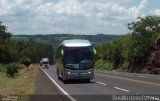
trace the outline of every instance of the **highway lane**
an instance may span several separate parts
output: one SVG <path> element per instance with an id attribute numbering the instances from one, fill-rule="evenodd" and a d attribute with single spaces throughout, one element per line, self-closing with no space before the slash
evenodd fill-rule
<path id="1" fill-rule="evenodd" d="M 77 81 L 71 81 L 66 84 L 64 84 L 61 80 L 57 79 L 56 70 L 56 69 L 51 67 L 48 69 L 44 69 L 44 70 L 50 78 L 52 78 L 59 86 L 76 100 L 79 101 L 91 101 L 89 100 L 96 101 L 101 101 L 112 100 L 112 98 L 113 96 L 110 95 L 159 95 L 160 93 L 160 78 L 159 80 L 160 76 L 153 76 L 144 74 L 128 73 L 120 72 L 102 71 L 99 70 L 95 71 L 95 78 L 91 82 Z"/>
<path id="2" fill-rule="evenodd" d="M 97 80 L 99 80 L 106 83 L 107 84 L 122 87 L 120 88 L 124 88 L 133 92 L 134 93 L 138 94 L 142 94 L 155 95 L 160 94 L 160 78 L 159 80 L 160 75 L 150 75 L 146 74 L 130 73 L 121 72 L 103 71 L 96 71 L 95 76 L 96 74 Z M 110 82 L 111 81 L 113 82 Z"/>
<path id="3" fill-rule="evenodd" d="M 96 70 L 96 73 L 105 74 L 110 74 L 116 76 L 118 75 L 119 76 L 130 78 L 139 80 L 143 80 L 151 82 L 155 82 L 159 83 L 160 79 L 160 75 L 152 75 L 146 74 L 134 73 L 120 72 L 109 71 L 101 70 Z"/>

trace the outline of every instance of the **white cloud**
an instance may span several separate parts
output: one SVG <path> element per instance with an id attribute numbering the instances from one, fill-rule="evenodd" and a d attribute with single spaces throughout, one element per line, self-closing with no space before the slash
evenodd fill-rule
<path id="1" fill-rule="evenodd" d="M 138 8 L 140 10 L 144 8 L 145 8 L 146 5 L 148 1 L 146 0 L 142 0 L 139 5 Z"/>
<path id="2" fill-rule="evenodd" d="M 144 9 L 148 1 L 146 0 L 142 0 L 139 5 L 131 7 L 130 7 L 128 11 L 128 14 L 132 20 L 132 17 L 134 19 L 138 17 L 138 16 L 142 16 L 143 14 L 141 12 L 142 9 Z"/>
<path id="3" fill-rule="evenodd" d="M 155 15 L 159 15 L 160 17 L 160 9 L 156 9 L 153 11 L 150 12 L 153 13 Z"/>
<path id="4" fill-rule="evenodd" d="M 9 15 L 13 14 L 11 6 L 9 2 L 9 0 L 3 0 L 5 1 L 0 1 L 0 16 Z"/>
<path id="5" fill-rule="evenodd" d="M 60 0 L 57 2 L 45 2 L 45 0 L 1 0 L 0 11 L 0 20 L 4 21 L 8 25 L 11 32 L 18 33 L 27 33 L 29 32 L 34 34 L 35 33 L 79 33 L 83 34 L 87 33 L 91 34 L 100 33 L 109 33 L 118 34 L 127 33 L 127 23 L 128 23 L 134 20 L 139 16 L 145 15 L 141 12 L 145 8 L 148 2 L 149 1 L 145 0 L 140 1 L 138 5 L 135 5 L 130 7 L 126 7 L 123 3 L 129 3 L 132 1 L 130 0 L 112 0 L 114 1 L 108 0 L 85 0 L 82 2 L 78 0 Z M 158 14 L 159 12 L 159 8 L 152 12 Z"/>

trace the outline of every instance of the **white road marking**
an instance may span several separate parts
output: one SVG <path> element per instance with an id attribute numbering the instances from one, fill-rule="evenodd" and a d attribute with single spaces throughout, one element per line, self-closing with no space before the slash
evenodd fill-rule
<path id="1" fill-rule="evenodd" d="M 117 87 L 113 87 L 116 89 L 121 90 L 127 92 L 131 92 L 128 90 Z"/>
<path id="2" fill-rule="evenodd" d="M 102 85 L 107 85 L 107 84 L 100 82 L 95 82 Z"/>
<path id="3" fill-rule="evenodd" d="M 61 90 L 63 94 L 67 96 L 71 101 L 77 101 L 77 100 L 67 93 L 62 87 L 57 84 L 59 83 L 56 83 L 56 81 L 48 75 L 48 74 L 45 70 L 41 68 L 44 72 L 49 78 L 58 88 L 59 89 Z"/>

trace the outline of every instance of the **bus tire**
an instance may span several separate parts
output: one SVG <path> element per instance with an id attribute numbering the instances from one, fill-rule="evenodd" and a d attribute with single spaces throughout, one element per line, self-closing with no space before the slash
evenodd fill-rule
<path id="1" fill-rule="evenodd" d="M 58 79 L 60 79 L 59 72 L 57 69 L 57 73 Z"/>
<path id="2" fill-rule="evenodd" d="M 62 80 L 65 85 L 67 82 L 68 81 L 64 79 L 64 76 L 62 72 Z"/>
<path id="3" fill-rule="evenodd" d="M 59 80 L 60 79 L 61 79 L 59 75 L 57 75 Z"/>

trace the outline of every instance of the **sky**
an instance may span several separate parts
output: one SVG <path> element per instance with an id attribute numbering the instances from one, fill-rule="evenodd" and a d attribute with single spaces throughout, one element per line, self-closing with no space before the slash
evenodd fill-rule
<path id="1" fill-rule="evenodd" d="M 149 15 L 160 15 L 160 0 L 0 0 L 0 20 L 2 23 L 8 27 L 8 32 L 10 32 L 15 35 L 24 34 L 59 34 L 63 33 L 76 34 L 95 34 L 99 33 L 117 35 L 127 34 L 129 31 L 127 28 L 127 24 L 131 22 L 136 21 L 137 17 L 143 17 Z"/>

